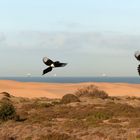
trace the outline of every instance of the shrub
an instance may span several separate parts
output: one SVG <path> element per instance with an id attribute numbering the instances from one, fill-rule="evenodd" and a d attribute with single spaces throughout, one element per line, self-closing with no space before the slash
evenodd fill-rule
<path id="1" fill-rule="evenodd" d="M 9 93 L 5 92 L 1 92 L 0 94 L 2 94 L 6 97 L 11 97 Z"/>
<path id="2" fill-rule="evenodd" d="M 79 102 L 80 101 L 78 97 L 72 94 L 67 94 L 63 96 L 61 102 L 65 104 L 73 102 Z"/>
<path id="3" fill-rule="evenodd" d="M 15 117 L 16 113 L 15 109 L 11 102 L 5 101 L 1 101 L 0 104 L 0 119 L 3 120 L 13 119 Z"/>
<path id="4" fill-rule="evenodd" d="M 96 86 L 92 85 L 88 86 L 84 88 L 79 89 L 76 93 L 77 96 L 79 97 L 83 97 L 83 96 L 87 97 L 91 97 L 102 98 L 103 99 L 108 98 L 108 94 L 104 91 L 103 90 L 99 90 Z"/>

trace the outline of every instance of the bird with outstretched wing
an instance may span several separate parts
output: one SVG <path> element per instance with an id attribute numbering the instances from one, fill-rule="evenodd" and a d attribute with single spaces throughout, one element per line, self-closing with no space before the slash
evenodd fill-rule
<path id="1" fill-rule="evenodd" d="M 43 70 L 43 74 L 41 75 L 43 75 L 51 71 L 52 71 L 53 68 L 59 67 L 63 67 L 67 65 L 67 63 L 62 63 L 58 61 L 55 61 L 55 62 L 50 59 L 46 57 L 44 57 L 43 59 L 44 65 L 45 63 L 48 67 L 49 65 L 49 67 Z"/>
<path id="2" fill-rule="evenodd" d="M 136 51 L 134 55 L 135 55 L 135 57 L 139 62 L 140 60 L 140 51 Z M 139 74 L 140 76 L 140 66 L 139 64 L 137 69 Z"/>

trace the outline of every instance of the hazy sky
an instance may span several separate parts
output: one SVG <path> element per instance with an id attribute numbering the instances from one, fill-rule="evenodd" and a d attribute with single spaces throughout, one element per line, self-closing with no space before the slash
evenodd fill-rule
<path id="1" fill-rule="evenodd" d="M 25 76 L 29 73 L 33 76 L 41 76 L 43 69 L 47 67 L 42 62 L 42 57 L 47 56 L 54 60 L 58 60 L 69 63 L 66 67 L 54 69 L 55 70 L 47 75 L 50 76 L 56 75 L 59 76 L 100 76 L 104 75 L 111 76 L 138 76 L 137 71 L 137 67 L 138 63 L 134 57 L 134 52 L 140 49 L 140 0 L 68 0 L 4 0 L 0 0 L 0 62 L 1 66 L 0 71 L 0 76 Z"/>

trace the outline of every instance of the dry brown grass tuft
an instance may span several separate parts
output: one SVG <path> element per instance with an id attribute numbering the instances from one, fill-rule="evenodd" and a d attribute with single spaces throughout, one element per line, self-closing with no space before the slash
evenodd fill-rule
<path id="1" fill-rule="evenodd" d="M 92 85 L 85 87 L 78 90 L 75 94 L 79 97 L 87 97 L 98 98 L 102 98 L 103 99 L 108 98 L 108 94 L 104 91 L 103 90 L 99 90 L 96 86 Z"/>

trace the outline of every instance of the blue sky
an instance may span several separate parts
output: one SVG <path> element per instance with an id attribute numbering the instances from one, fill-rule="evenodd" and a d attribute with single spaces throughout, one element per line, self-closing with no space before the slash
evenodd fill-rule
<path id="1" fill-rule="evenodd" d="M 58 0 L 26 0 L 22 1 L 16 0 L 0 0 L 0 55 L 1 71 L 0 76 L 26 76 L 29 72 L 33 76 L 40 76 L 45 66 L 42 62 L 42 57 L 47 56 L 54 60 L 58 60 L 68 62 L 68 66 L 61 69 L 56 69 L 51 73 L 48 74 L 48 76 L 58 75 L 59 76 L 99 76 L 103 75 L 112 76 L 138 76 L 136 70 L 138 63 L 133 56 L 135 51 L 140 49 L 140 0 L 131 1 L 133 0 Z"/>

